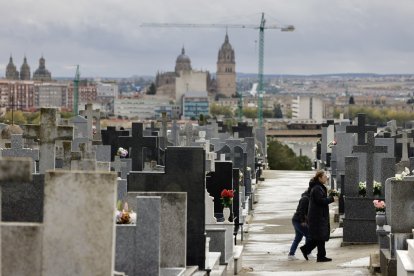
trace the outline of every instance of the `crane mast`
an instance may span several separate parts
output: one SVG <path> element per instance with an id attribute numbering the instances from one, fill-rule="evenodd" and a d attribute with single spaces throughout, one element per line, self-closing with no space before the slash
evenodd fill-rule
<path id="1" fill-rule="evenodd" d="M 73 108 L 74 116 L 77 116 L 78 114 L 78 106 L 79 90 L 79 86 L 80 76 L 79 65 L 77 65 L 77 67 L 74 80 L 74 95 Z"/>

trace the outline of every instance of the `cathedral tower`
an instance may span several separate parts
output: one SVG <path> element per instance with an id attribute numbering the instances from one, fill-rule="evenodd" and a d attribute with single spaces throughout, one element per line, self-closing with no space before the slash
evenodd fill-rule
<path id="1" fill-rule="evenodd" d="M 31 78 L 31 74 L 29 65 L 27 63 L 27 59 L 25 55 L 24 60 L 24 61 L 20 69 L 20 80 L 30 80 Z"/>
<path id="2" fill-rule="evenodd" d="M 217 83 L 217 93 L 222 94 L 230 98 L 232 95 L 236 95 L 236 80 L 235 61 L 235 57 L 234 50 L 229 42 L 228 34 L 226 32 L 225 40 L 220 49 L 218 54 L 217 69 L 216 75 Z"/>
<path id="3" fill-rule="evenodd" d="M 13 62 L 12 56 L 10 56 L 9 62 L 6 68 L 6 75 L 5 73 L 6 79 L 13 80 L 18 80 L 19 78 L 19 73 L 16 69 L 16 67 Z"/>

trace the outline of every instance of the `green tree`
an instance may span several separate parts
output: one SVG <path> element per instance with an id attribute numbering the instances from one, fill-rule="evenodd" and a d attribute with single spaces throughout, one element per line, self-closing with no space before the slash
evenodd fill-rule
<path id="1" fill-rule="evenodd" d="M 275 105 L 273 112 L 274 116 L 274 118 L 283 118 L 283 115 L 282 110 L 280 104 L 276 104 L 278 105 Z"/>
<path id="2" fill-rule="evenodd" d="M 257 118 L 257 108 L 253 108 L 245 107 L 247 108 L 243 108 L 243 113 L 246 118 L 254 119 Z"/>
<path id="3" fill-rule="evenodd" d="M 277 170 L 311 170 L 312 164 L 311 160 L 305 156 L 301 156 L 297 157 L 292 149 L 278 141 L 275 140 L 268 143 L 268 160 L 270 169 Z"/>
<path id="4" fill-rule="evenodd" d="M 13 118 L 14 124 L 18 124 L 19 125 L 23 124 L 27 124 L 27 120 L 25 117 L 23 112 L 21 111 L 14 111 L 13 114 Z M 10 124 L 12 123 L 12 113 L 11 111 L 7 111 L 3 119 L 3 122 Z"/>
<path id="5" fill-rule="evenodd" d="M 352 105 L 356 104 L 355 103 L 354 98 L 353 96 L 350 96 L 349 100 L 349 104 Z"/>
<path id="6" fill-rule="evenodd" d="M 148 89 L 146 94 L 151 95 L 155 95 L 156 93 L 156 87 L 154 83 L 151 83 L 151 84 Z"/>
<path id="7" fill-rule="evenodd" d="M 233 117 L 233 113 L 230 107 L 231 106 L 222 106 L 215 103 L 214 103 L 210 105 L 210 114 L 213 116 L 224 115 L 222 116 L 229 117 Z"/>

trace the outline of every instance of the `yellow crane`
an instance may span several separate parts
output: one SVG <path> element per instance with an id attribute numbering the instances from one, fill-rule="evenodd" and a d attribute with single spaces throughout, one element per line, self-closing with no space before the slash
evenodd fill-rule
<path id="1" fill-rule="evenodd" d="M 177 23 L 145 23 L 141 24 L 141 27 L 155 27 L 166 28 L 164 27 L 173 28 L 231 28 L 254 29 L 259 29 L 259 58 L 258 65 L 258 111 L 259 127 L 263 127 L 263 90 L 264 56 L 264 29 L 278 29 L 284 32 L 291 32 L 295 30 L 295 27 L 292 25 L 281 26 L 275 25 L 266 25 L 266 21 L 264 17 L 264 13 L 262 13 L 260 25 L 248 24 L 199 24 Z"/>

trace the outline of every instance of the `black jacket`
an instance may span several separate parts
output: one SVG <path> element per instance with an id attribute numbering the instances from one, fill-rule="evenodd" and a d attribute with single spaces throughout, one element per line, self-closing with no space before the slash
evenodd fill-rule
<path id="1" fill-rule="evenodd" d="M 309 203 L 309 191 L 307 191 L 301 195 L 301 199 L 299 201 L 296 211 L 293 216 L 292 219 L 292 220 L 297 221 L 301 223 L 307 222 L 308 209 Z"/>
<path id="2" fill-rule="evenodd" d="M 310 194 L 309 206 L 308 215 L 309 233 L 311 238 L 315 240 L 324 241 L 328 241 L 330 236 L 330 229 L 329 208 L 329 204 L 334 201 L 333 197 L 327 197 L 327 190 L 325 186 L 317 181 L 315 181 L 311 189 Z"/>

